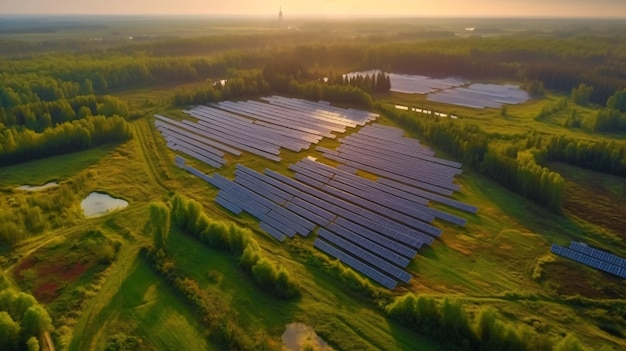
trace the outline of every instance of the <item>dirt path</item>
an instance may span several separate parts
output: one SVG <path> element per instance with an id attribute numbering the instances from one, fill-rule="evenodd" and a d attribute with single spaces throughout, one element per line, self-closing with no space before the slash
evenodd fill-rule
<path id="1" fill-rule="evenodd" d="M 132 246 L 129 245 L 121 250 L 111 272 L 98 293 L 87 304 L 74 328 L 72 342 L 69 348 L 71 350 L 89 350 L 93 348 L 93 344 L 95 337 L 90 329 L 90 326 L 97 325 L 101 326 L 105 323 L 107 315 L 103 310 L 109 305 L 109 303 L 118 292 L 122 284 L 132 269 L 140 248 L 136 245 Z"/>
<path id="2" fill-rule="evenodd" d="M 42 338 L 44 342 L 41 348 L 42 351 L 55 351 L 54 343 L 53 343 L 49 332 L 45 332 L 43 335 L 43 338 Z"/>

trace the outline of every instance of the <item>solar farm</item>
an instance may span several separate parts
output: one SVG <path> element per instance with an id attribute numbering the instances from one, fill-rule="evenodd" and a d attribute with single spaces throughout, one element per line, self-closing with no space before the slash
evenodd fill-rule
<path id="1" fill-rule="evenodd" d="M 238 163 L 232 180 L 216 172 L 209 175 L 187 164 L 183 157 L 176 156 L 175 164 L 220 189 L 214 201 L 235 215 L 245 212 L 259 220 L 259 227 L 277 241 L 284 242 L 297 236 L 306 237 L 315 232 L 314 247 L 337 259 L 389 289 L 395 288 L 398 282 L 407 283 L 412 277 L 405 269 L 421 248 L 432 244 L 443 232 L 434 223 L 436 219 L 463 227 L 467 219 L 429 205 L 435 203 L 469 214 L 477 213 L 477 207 L 454 200 L 451 195 L 461 190 L 453 178 L 462 173 L 461 164 L 434 156 L 434 152 L 415 139 L 404 137 L 404 130 L 373 123 L 378 115 L 363 111 L 333 107 L 325 103 L 272 96 L 261 101 L 224 102 L 209 106 L 200 106 L 185 112 L 199 121 L 184 120 L 180 122 L 157 114 L 155 123 L 170 148 L 219 169 L 226 162 L 223 157 L 226 152 L 236 157 L 245 152 L 279 162 L 281 148 L 297 151 L 305 150 L 325 137 L 335 139 L 335 133 L 347 134 L 346 128 L 361 128 L 356 132 L 338 139 L 341 145 L 335 149 L 315 146 L 324 159 L 305 157 L 288 167 L 292 174 L 288 176 L 270 169 L 260 172 Z"/>
<path id="2" fill-rule="evenodd" d="M 516 85 L 479 84 L 472 84 L 467 87 L 459 87 L 437 91 L 428 95 L 427 100 L 480 109 L 488 107 L 495 108 L 499 108 L 504 104 L 520 104 L 528 101 L 530 97 L 527 92 L 521 89 Z"/>
<path id="3" fill-rule="evenodd" d="M 461 78 L 451 77 L 440 79 L 417 75 L 412 75 L 389 73 L 391 85 L 391 91 L 406 94 L 427 94 L 427 100 L 442 103 L 479 109 L 488 108 L 499 108 L 504 104 L 520 104 L 528 101 L 530 97 L 527 92 L 521 89 L 516 85 L 507 84 L 501 85 L 497 84 L 471 83 Z M 360 72 L 353 72 L 343 75 L 347 77 L 354 77 L 360 75 L 374 75 L 381 72 L 377 70 Z"/>
<path id="4" fill-rule="evenodd" d="M 555 254 L 575 261 L 596 269 L 612 274 L 621 278 L 626 278 L 626 259 L 612 254 L 605 251 L 590 247 L 583 243 L 577 242 L 571 242 L 570 247 L 565 247 L 553 244 L 550 251 Z"/>

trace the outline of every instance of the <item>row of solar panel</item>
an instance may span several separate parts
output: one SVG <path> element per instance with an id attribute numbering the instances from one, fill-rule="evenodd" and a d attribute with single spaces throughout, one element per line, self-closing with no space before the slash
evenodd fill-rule
<path id="1" fill-rule="evenodd" d="M 410 280 L 411 276 L 410 274 L 380 258 L 338 236 L 323 228 L 317 230 L 318 236 L 322 238 L 347 252 L 353 256 L 363 261 L 367 264 L 374 266 L 386 273 L 406 283 Z"/>
<path id="2" fill-rule="evenodd" d="M 276 160 L 277 155 L 279 155 L 280 151 L 278 146 L 263 142 L 256 139 L 248 138 L 235 132 L 228 132 L 222 129 L 217 128 L 214 126 L 208 126 L 186 120 L 184 120 L 183 123 L 195 129 L 220 137 L 229 141 L 229 144 L 240 149 L 256 154 L 265 158 Z"/>
<path id="3" fill-rule="evenodd" d="M 360 235 L 360 233 L 355 233 L 335 223 L 333 223 L 325 229 L 335 233 L 343 238 L 348 240 L 374 253 L 403 268 L 405 268 L 410 262 L 410 260 L 388 249 L 374 241 L 364 236 Z M 375 240 L 377 238 L 371 238 Z"/>
<path id="4" fill-rule="evenodd" d="M 347 127 L 357 127 L 353 122 L 342 122 L 325 117 L 315 113 L 309 113 L 296 108 L 286 108 L 279 106 L 249 100 L 245 102 L 239 102 L 238 104 L 263 112 L 273 116 L 291 119 L 292 118 L 306 123 L 317 128 L 321 128 L 328 131 L 332 131 L 340 133 L 345 133 Z"/>
<path id="5" fill-rule="evenodd" d="M 402 233 L 412 235 L 417 235 L 422 233 L 401 223 L 390 219 L 384 216 L 393 217 L 398 217 L 405 221 L 411 225 L 433 235 L 439 235 L 442 231 L 438 228 L 427 225 L 424 223 L 407 217 L 371 203 L 362 199 L 356 198 L 347 193 L 320 183 L 318 180 L 296 173 L 295 178 L 305 183 L 306 185 L 296 182 L 295 186 L 301 190 L 305 191 L 314 196 L 325 201 L 328 208 L 335 208 L 333 213 L 337 213 L 336 207 L 340 207 L 351 212 L 360 214 L 384 224 Z M 371 207 L 375 208 L 377 212 L 368 209 Z M 294 180 L 288 178 L 287 182 L 294 182 Z M 314 186 L 320 186 L 320 189 L 315 189 Z M 381 216 L 380 212 L 386 214 Z M 312 187 L 307 185 L 314 185 Z"/>
<path id="6" fill-rule="evenodd" d="M 185 148 L 185 149 L 190 150 L 218 164 L 217 166 L 213 166 L 218 168 L 222 165 L 226 163 L 226 161 L 224 158 L 212 153 L 208 151 L 204 148 L 200 146 L 201 144 L 190 139 L 170 134 L 170 132 L 166 130 L 160 130 L 166 142 L 175 144 Z"/>
<path id="7" fill-rule="evenodd" d="M 184 111 L 187 113 L 192 113 L 202 116 L 195 118 L 204 119 L 208 122 L 212 120 L 222 120 L 222 122 L 230 125 L 254 130 L 256 132 L 264 133 L 278 136 L 278 138 L 298 143 L 303 142 L 308 144 L 312 143 L 316 143 L 323 137 L 292 129 L 288 129 L 289 132 L 287 133 L 276 125 L 271 124 L 274 128 L 259 124 L 258 121 L 234 114 L 226 111 L 211 107 L 200 105 L 189 111 Z"/>
<path id="8" fill-rule="evenodd" d="M 405 199 L 411 203 L 426 205 L 428 204 L 428 200 L 422 197 L 417 196 L 371 180 L 355 175 L 354 167 L 347 170 L 339 164 L 336 168 L 306 158 L 298 163 L 308 165 L 314 168 L 326 170 L 335 174 L 335 179 L 341 180 L 342 179 L 347 179 L 355 183 L 347 183 L 362 187 L 365 189 L 371 189 L 391 195 L 398 199 Z"/>
<path id="9" fill-rule="evenodd" d="M 256 124 L 252 124 L 247 126 L 236 126 L 230 125 L 226 127 L 232 130 L 236 130 L 241 134 L 253 138 L 258 139 L 277 146 L 297 152 L 309 148 L 311 143 L 317 143 L 319 140 L 315 138 L 302 138 L 298 135 L 291 133 L 288 135 L 283 135 L 272 129 Z M 209 126 L 220 124 L 220 122 L 213 121 L 209 118 L 204 117 L 201 112 L 196 112 L 192 111 L 190 115 L 200 120 L 197 122 L 202 125 Z M 222 121 L 221 124 L 227 124 Z"/>
<path id="10" fill-rule="evenodd" d="M 154 116 L 160 120 L 159 126 L 182 133 L 191 138 L 190 133 L 202 136 L 207 144 L 212 145 L 222 150 L 233 153 L 229 146 L 252 153 L 265 158 L 279 162 L 281 158 L 277 156 L 279 152 L 277 146 L 273 149 L 268 148 L 266 144 L 258 144 L 256 141 L 248 139 L 242 136 L 237 136 L 225 133 L 221 130 L 217 130 L 188 121 L 179 122 L 159 115 Z"/>
<path id="11" fill-rule="evenodd" d="M 467 221 L 463 218 L 427 206 L 428 200 L 388 186 L 369 180 L 310 159 L 305 158 L 297 163 L 297 166 L 306 168 L 312 171 L 325 172 L 321 174 L 328 176 L 333 176 L 328 185 L 333 185 L 335 181 L 341 182 L 351 187 L 349 191 L 354 194 L 379 203 L 408 215 L 413 215 L 416 210 L 423 212 L 435 217 L 461 226 L 465 225 Z"/>
<path id="12" fill-rule="evenodd" d="M 608 262 L 617 266 L 624 267 L 626 268 L 626 259 L 598 249 L 590 247 L 583 243 L 573 242 L 570 245 L 570 249 L 578 251 L 595 258 Z"/>
<path id="13" fill-rule="evenodd" d="M 354 121 L 357 123 L 365 123 L 380 116 L 378 114 L 362 110 L 352 109 L 353 108 L 346 109 L 330 106 L 326 103 L 315 102 L 299 99 L 293 99 L 277 96 L 272 97 L 265 99 L 274 104 L 286 104 L 294 107 L 317 111 L 321 110 L 326 112 L 329 114 L 334 114 L 340 117 Z"/>
<path id="14" fill-rule="evenodd" d="M 199 119 L 198 124 L 205 126 L 218 126 L 221 128 L 238 133 L 247 137 L 260 140 L 274 145 L 298 152 L 309 147 L 310 143 L 278 134 L 270 130 L 263 130 L 266 128 L 252 123 L 238 122 L 235 120 L 230 120 L 226 117 L 216 117 L 199 109 L 196 110 L 188 111 L 188 114 L 193 117 Z"/>
<path id="15" fill-rule="evenodd" d="M 383 235 L 356 223 L 348 220 L 342 217 L 337 217 L 334 223 L 329 226 L 328 228 L 335 231 L 336 227 L 341 227 L 377 243 L 410 259 L 414 257 L 417 253 L 417 251 L 405 245 L 400 242 Z"/>
<path id="16" fill-rule="evenodd" d="M 363 166 L 363 165 L 383 171 L 389 176 L 402 177 L 402 179 L 410 179 L 416 182 L 427 184 L 432 187 L 436 187 L 436 192 L 444 194 L 450 194 L 454 191 L 459 191 L 460 187 L 452 182 L 452 178 L 450 178 L 445 175 L 440 176 L 425 169 L 409 164 L 404 167 L 402 163 L 397 163 L 392 160 L 376 157 L 370 154 L 363 153 L 363 150 L 340 147 L 335 151 L 340 151 L 339 156 L 347 160 L 349 165 L 351 163 Z"/>
<path id="17" fill-rule="evenodd" d="M 410 145 L 403 142 L 404 138 L 398 137 L 393 140 L 388 140 L 373 136 L 369 133 L 363 132 L 368 127 L 365 127 L 357 133 L 345 137 L 344 140 L 365 145 L 372 148 L 383 149 L 388 149 L 392 150 L 398 154 L 404 156 L 415 158 L 419 156 L 423 156 L 430 157 L 434 156 L 434 151 L 427 147 L 418 143 Z"/>
<path id="18" fill-rule="evenodd" d="M 589 266 L 612 274 L 622 278 L 626 278 L 626 268 L 614 265 L 610 263 L 587 255 L 572 249 L 565 247 L 560 246 L 553 244 L 550 251 L 556 254 L 573 260 L 584 264 Z"/>
<path id="19" fill-rule="evenodd" d="M 379 144 L 394 146 L 389 149 L 396 150 L 398 149 L 407 152 L 412 152 L 407 155 L 412 153 L 416 157 L 426 157 L 425 160 L 455 168 L 461 168 L 462 164 L 461 163 L 432 156 L 432 154 L 428 157 L 425 155 L 420 155 L 419 150 L 425 147 L 412 141 L 416 139 L 406 138 L 395 138 L 393 139 L 388 139 L 383 142 L 379 140 Z M 366 126 L 357 133 L 350 136 L 354 139 L 372 142 L 374 138 L 378 138 L 381 136 L 375 131 L 373 131 Z M 398 148 L 398 144 L 402 143 L 406 146 Z M 428 152 L 432 153 L 432 151 Z"/>
<path id="20" fill-rule="evenodd" d="M 345 132 L 346 125 L 343 123 L 339 123 L 335 121 L 328 120 L 327 118 L 321 118 L 316 114 L 308 113 L 296 108 L 286 108 L 266 103 L 262 103 L 257 101 L 248 101 L 244 102 L 239 102 L 238 104 L 264 112 L 270 115 L 283 118 L 294 119 L 305 123 L 313 127 L 328 131 L 329 132 L 333 131 L 341 133 Z M 351 122 L 350 125 L 354 125 Z"/>
<path id="21" fill-rule="evenodd" d="M 315 129 L 314 126 L 289 119 L 285 119 L 281 117 L 269 116 L 252 109 L 248 109 L 238 106 L 234 103 L 226 102 L 221 102 L 213 105 L 213 106 L 223 110 L 240 114 L 254 119 L 258 121 L 261 121 L 296 130 L 330 138 L 336 138 L 328 131 Z"/>
<path id="22" fill-rule="evenodd" d="M 160 115 L 154 115 L 157 120 L 154 124 L 158 127 L 162 127 L 194 140 L 198 141 L 215 148 L 236 156 L 240 156 L 241 152 L 211 138 L 211 136 L 201 131 L 196 131 L 179 122 Z"/>
<path id="23" fill-rule="evenodd" d="M 404 233 L 398 230 L 405 228 L 397 223 L 389 220 L 378 223 L 368 218 L 376 217 L 369 215 L 361 216 L 349 210 L 360 212 L 358 207 L 346 203 L 316 190 L 283 175 L 269 170 L 265 170 L 267 175 L 285 183 L 283 190 L 294 193 L 295 198 L 290 201 L 319 215 L 325 216 L 325 219 L 329 222 L 334 219 L 335 215 L 341 215 L 365 226 L 373 228 L 389 238 L 403 242 L 418 248 L 425 244 L 432 244 L 433 238 L 410 229 Z M 243 166 L 238 165 L 240 170 Z M 348 209 L 343 208 L 339 206 L 347 207 Z M 326 224 L 317 223 L 323 226 Z M 291 190 L 286 188 L 291 187 Z"/>
<path id="24" fill-rule="evenodd" d="M 239 149 L 244 149 L 245 146 L 240 144 L 236 141 L 213 131 L 204 130 L 192 125 L 181 122 L 159 115 L 155 115 L 155 117 L 162 121 L 160 125 L 170 129 L 173 125 L 177 129 L 172 129 L 180 132 L 184 131 L 188 133 L 193 133 L 201 136 L 207 139 L 213 140 L 212 145 L 222 150 L 235 154 L 229 146 Z"/>
<path id="25" fill-rule="evenodd" d="M 371 141 L 375 141 L 381 143 L 391 143 L 397 146 L 395 148 L 408 150 L 417 148 L 422 146 L 419 140 L 411 138 L 405 138 L 403 130 L 398 128 L 386 127 L 379 124 L 372 124 L 361 129 L 358 136 L 366 138 Z"/>
<path id="26" fill-rule="evenodd" d="M 375 140 L 388 143 L 399 144 L 400 146 L 412 148 L 424 147 L 419 140 L 412 138 L 404 137 L 404 129 L 381 125 L 376 123 L 363 127 L 358 136 L 365 137 L 373 141 Z"/>
<path id="27" fill-rule="evenodd" d="M 260 98 L 266 101 L 273 105 L 282 106 L 289 108 L 321 113 L 327 116 L 336 118 L 342 120 L 352 121 L 358 125 L 362 125 L 378 117 L 378 114 L 368 112 L 363 110 L 347 109 L 331 106 L 325 103 L 318 103 L 306 100 L 285 98 L 278 96 L 271 97 Z"/>
<path id="28" fill-rule="evenodd" d="M 210 154 L 214 155 L 219 158 L 225 157 L 225 152 L 214 147 L 208 145 L 200 141 L 205 139 L 199 136 L 194 139 L 187 135 L 188 133 L 181 133 L 177 131 L 169 129 L 165 127 L 163 122 L 155 121 L 155 125 L 162 135 L 166 135 L 178 139 L 187 143 L 195 146 Z"/>
<path id="29" fill-rule="evenodd" d="M 372 145 L 349 137 L 346 137 L 338 140 L 342 143 L 341 148 L 335 151 L 348 150 L 364 152 L 375 157 L 387 159 L 398 163 L 402 162 L 410 165 L 414 168 L 418 166 L 424 167 L 427 171 L 444 175 L 447 177 L 452 178 L 458 174 L 462 173 L 461 169 L 451 167 L 435 163 L 425 158 L 430 156 L 420 156 L 416 153 L 412 153 L 412 155 L 407 155 L 400 153 L 388 146 L 381 147 Z"/>
<path id="30" fill-rule="evenodd" d="M 432 208 L 425 206 L 428 202 L 426 199 L 420 198 L 404 192 L 398 192 L 401 196 L 397 196 L 395 189 L 389 187 L 385 191 L 377 189 L 381 187 L 378 183 L 336 169 L 336 173 L 328 184 L 368 200 L 382 205 L 394 210 L 419 219 L 425 214 L 433 217 L 442 219 L 455 224 L 463 226 L 466 224 L 466 220 L 457 216 Z M 298 165 L 306 167 L 310 164 L 300 161 Z M 308 161 L 315 164 L 327 166 L 313 161 Z M 315 169 L 313 166 L 308 169 Z M 405 199 L 410 197 L 411 200 Z"/>
<path id="31" fill-rule="evenodd" d="M 170 141 L 165 145 L 169 148 L 175 151 L 177 151 L 187 155 L 195 158 L 211 166 L 216 168 L 220 168 L 221 164 L 214 161 L 210 159 L 204 157 L 195 152 L 173 142 Z"/>
<path id="32" fill-rule="evenodd" d="M 406 184 L 438 194 L 448 196 L 452 195 L 453 191 L 417 180 L 393 173 L 380 168 L 368 165 L 360 160 L 356 161 L 349 155 L 345 156 L 341 154 L 339 158 L 334 159 L 340 163 L 339 159 L 344 159 L 344 164 L 383 177 Z M 325 157 L 330 158 L 325 155 Z"/>
<path id="33" fill-rule="evenodd" d="M 471 213 L 477 213 L 478 209 L 474 206 L 443 196 L 419 189 L 396 181 L 392 179 L 383 178 L 379 178 L 378 181 L 380 183 L 397 189 L 418 196 L 452 207 Z"/>
<path id="34" fill-rule="evenodd" d="M 292 212 L 269 201 L 251 190 L 218 175 L 214 175 L 213 181 L 221 190 L 218 196 L 224 198 L 234 205 L 242 209 L 273 228 L 273 233 L 268 234 L 282 241 L 280 235 L 275 235 L 277 232 L 288 237 L 292 237 L 297 233 L 304 236 L 309 234 L 311 230 L 304 227 L 314 228 L 315 226 Z"/>
<path id="35" fill-rule="evenodd" d="M 342 142 L 341 149 L 338 148 L 337 151 L 346 150 L 365 152 L 373 157 L 381 158 L 393 161 L 393 163 L 405 163 L 412 168 L 417 168 L 419 167 L 430 173 L 440 175 L 450 179 L 452 179 L 457 175 L 462 173 L 461 169 L 435 163 L 428 159 L 429 156 L 423 156 L 419 155 L 415 157 L 416 153 L 413 153 L 413 156 L 401 154 L 389 146 L 380 147 L 364 143 L 359 140 L 344 138 L 338 141 Z"/>
<path id="36" fill-rule="evenodd" d="M 356 259 L 342 251 L 337 249 L 319 238 L 314 241 L 314 246 L 327 254 L 336 258 L 340 261 L 365 275 L 387 288 L 391 290 L 395 288 L 397 284 L 395 280 L 387 276 L 373 268 Z"/>

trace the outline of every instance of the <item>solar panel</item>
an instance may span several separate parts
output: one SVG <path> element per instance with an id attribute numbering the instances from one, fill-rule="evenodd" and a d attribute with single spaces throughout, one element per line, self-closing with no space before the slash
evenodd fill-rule
<path id="1" fill-rule="evenodd" d="M 258 226 L 273 237 L 280 242 L 282 242 L 286 239 L 285 235 L 275 228 L 268 224 L 264 222 L 260 222 Z"/>
<path id="2" fill-rule="evenodd" d="M 350 231 L 334 223 L 326 228 L 331 231 L 361 247 L 402 268 L 404 268 L 409 265 L 410 260 L 382 246 L 366 237 Z M 378 235 L 374 238 L 380 237 Z"/>
<path id="3" fill-rule="evenodd" d="M 622 278 L 626 278 L 626 274 L 620 274 L 620 267 L 612 264 L 601 259 L 592 257 L 575 250 L 557 245 L 553 244 L 550 250 L 551 252 L 556 254 L 573 260 L 587 265 L 594 268 L 613 274 L 615 274 Z M 598 256 L 606 258 L 606 255 L 601 255 L 600 253 L 596 253 Z"/>
<path id="4" fill-rule="evenodd" d="M 356 259 L 335 248 L 324 241 L 317 238 L 314 242 L 314 246 L 324 252 L 336 258 L 345 264 L 360 272 L 370 278 L 392 291 L 398 283 L 384 274 Z"/>
<path id="5" fill-rule="evenodd" d="M 318 229 L 318 235 L 348 252 L 352 255 L 362 260 L 368 264 L 376 267 L 386 273 L 406 283 L 410 280 L 411 276 L 410 274 L 391 264 L 374 255 L 343 239 L 329 231 L 322 228 Z"/>

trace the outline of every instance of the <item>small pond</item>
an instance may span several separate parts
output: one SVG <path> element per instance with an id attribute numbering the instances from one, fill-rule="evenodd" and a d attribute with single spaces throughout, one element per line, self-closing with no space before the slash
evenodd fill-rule
<path id="1" fill-rule="evenodd" d="M 28 191 L 39 191 L 58 186 L 58 182 L 48 182 L 47 184 L 35 186 L 31 185 L 23 185 L 16 188 L 17 190 Z"/>
<path id="2" fill-rule="evenodd" d="M 104 215 L 115 210 L 122 209 L 128 206 L 128 202 L 124 200 L 114 198 L 109 195 L 104 193 L 92 192 L 81 202 L 81 207 L 86 217 L 96 217 Z"/>
<path id="3" fill-rule="evenodd" d="M 307 349 L 311 349 L 323 351 L 329 351 L 333 350 L 322 338 L 317 335 L 312 327 L 302 323 L 293 323 L 286 325 L 286 329 L 282 336 L 283 350 L 286 351 L 299 351 Z"/>

